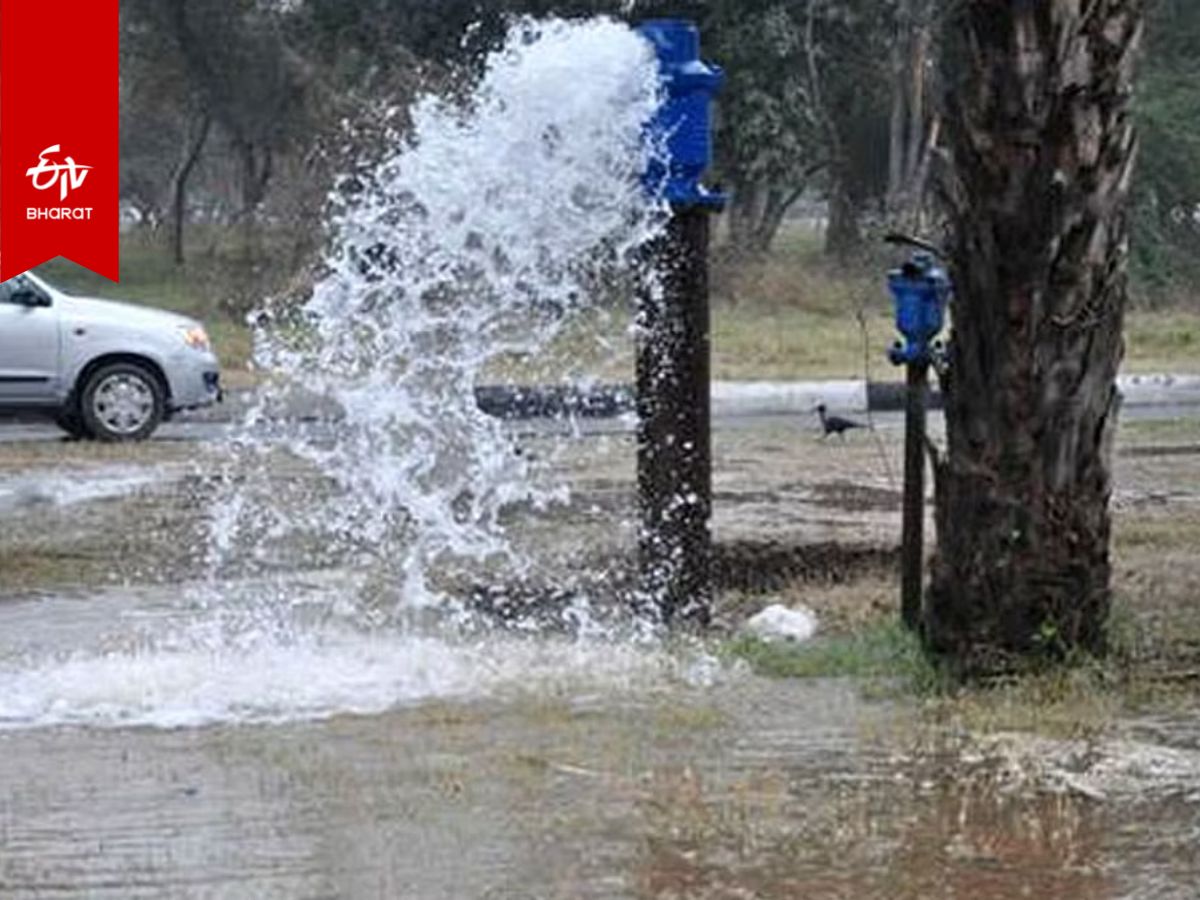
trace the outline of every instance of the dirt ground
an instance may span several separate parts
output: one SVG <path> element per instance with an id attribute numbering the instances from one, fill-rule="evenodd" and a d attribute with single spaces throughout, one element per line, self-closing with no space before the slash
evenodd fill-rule
<path id="1" fill-rule="evenodd" d="M 848 629 L 893 612 L 899 528 L 901 433 L 895 426 L 854 433 L 848 440 L 820 439 L 813 421 L 766 419 L 718 430 L 714 439 L 714 534 L 717 546 L 716 575 L 722 593 L 718 619 L 725 623 L 770 601 L 801 602 L 816 610 L 826 629 Z M 0 444 L 0 510 L 15 525 L 0 533 L 0 600 L 98 585 L 180 583 L 210 575 L 212 499 L 222 491 L 259 491 L 300 502 L 330 488 L 313 468 L 282 453 L 251 471 L 230 463 L 229 447 L 204 442 L 160 441 L 131 447 L 65 442 Z M 1131 422 L 1121 430 L 1116 463 L 1114 554 L 1119 615 L 1136 623 L 1142 648 L 1159 641 L 1174 654 L 1200 647 L 1200 608 L 1194 603 L 1200 575 L 1200 424 L 1191 419 Z M 521 439 L 523 449 L 538 460 L 540 481 L 570 486 L 570 501 L 543 511 L 515 509 L 510 524 L 515 540 L 544 557 L 548 567 L 629 560 L 634 544 L 636 514 L 634 445 L 631 434 L 582 437 L 565 445 L 533 435 Z M 275 567 L 324 569 L 343 561 L 302 544 L 270 562 L 244 560 L 224 573 L 231 578 Z"/>

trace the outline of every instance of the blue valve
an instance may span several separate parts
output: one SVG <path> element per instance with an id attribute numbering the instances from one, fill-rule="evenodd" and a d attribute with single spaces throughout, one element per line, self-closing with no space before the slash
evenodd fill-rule
<path id="1" fill-rule="evenodd" d="M 915 364 L 928 364 L 935 362 L 936 350 L 932 342 L 943 328 L 946 308 L 952 289 L 948 275 L 929 251 L 914 252 L 906 264 L 888 273 L 888 286 L 894 301 L 896 327 L 905 340 L 896 342 L 889 352 L 889 359 L 894 365 Z"/>
<path id="2" fill-rule="evenodd" d="M 724 72 L 718 67 L 700 60 L 700 38 L 697 25 L 685 20 L 662 19 L 645 21 L 638 28 L 638 32 L 653 44 L 659 61 L 660 77 L 666 97 L 648 130 L 655 140 L 663 143 L 669 159 L 653 159 L 642 179 L 647 189 L 655 194 L 661 193 L 671 204 L 721 208 L 725 201 L 724 195 L 708 191 L 700 183 L 700 178 L 712 162 L 711 104 L 724 81 Z"/>

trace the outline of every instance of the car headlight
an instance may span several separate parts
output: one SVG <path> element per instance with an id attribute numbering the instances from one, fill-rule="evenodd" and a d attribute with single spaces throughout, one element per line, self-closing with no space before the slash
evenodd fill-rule
<path id="1" fill-rule="evenodd" d="M 199 326 L 191 326 L 182 329 L 182 334 L 184 342 L 189 346 L 198 351 L 208 351 L 210 348 L 210 342 L 207 334 L 204 328 Z"/>

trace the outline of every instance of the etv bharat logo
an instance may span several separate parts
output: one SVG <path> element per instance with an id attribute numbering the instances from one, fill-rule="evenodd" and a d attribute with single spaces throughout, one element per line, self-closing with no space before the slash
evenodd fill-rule
<path id="1" fill-rule="evenodd" d="M 33 187 L 38 190 L 48 190 L 58 183 L 60 187 L 60 200 L 65 200 L 69 192 L 81 187 L 92 167 L 77 164 L 71 156 L 65 156 L 65 163 L 48 162 L 47 157 L 61 152 L 61 145 L 56 144 L 45 149 L 39 155 L 38 165 L 27 170 L 26 175 L 31 178 Z M 39 179 L 48 174 L 50 178 L 44 182 Z"/>
<path id="2" fill-rule="evenodd" d="M 78 164 L 71 156 L 66 156 L 64 162 L 60 163 L 49 158 L 61 152 L 61 145 L 56 144 L 48 147 L 39 154 L 37 165 L 27 169 L 26 176 L 31 178 L 33 188 L 40 191 L 49 190 L 58 185 L 61 202 L 65 201 L 69 193 L 82 187 L 92 167 Z M 27 207 L 27 219 L 91 219 L 92 207 L 74 208 L 64 206 L 48 208 Z"/>

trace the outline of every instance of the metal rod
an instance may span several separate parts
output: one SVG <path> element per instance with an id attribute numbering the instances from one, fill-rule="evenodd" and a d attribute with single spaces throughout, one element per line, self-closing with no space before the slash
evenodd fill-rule
<path id="1" fill-rule="evenodd" d="M 922 615 L 924 513 L 925 495 L 924 488 L 928 367 L 927 362 L 912 362 L 907 367 L 906 427 L 905 442 L 905 476 L 903 506 L 901 613 L 903 623 L 912 630 L 918 629 Z"/>
<path id="2" fill-rule="evenodd" d="M 699 206 L 677 208 L 664 236 L 650 249 L 659 279 L 641 292 L 639 316 L 640 336 L 637 365 L 639 430 L 638 437 L 638 477 L 640 516 L 639 563 L 642 600 L 655 605 L 663 622 L 707 625 L 711 614 L 711 493 L 710 342 L 708 271 L 709 211 Z"/>

